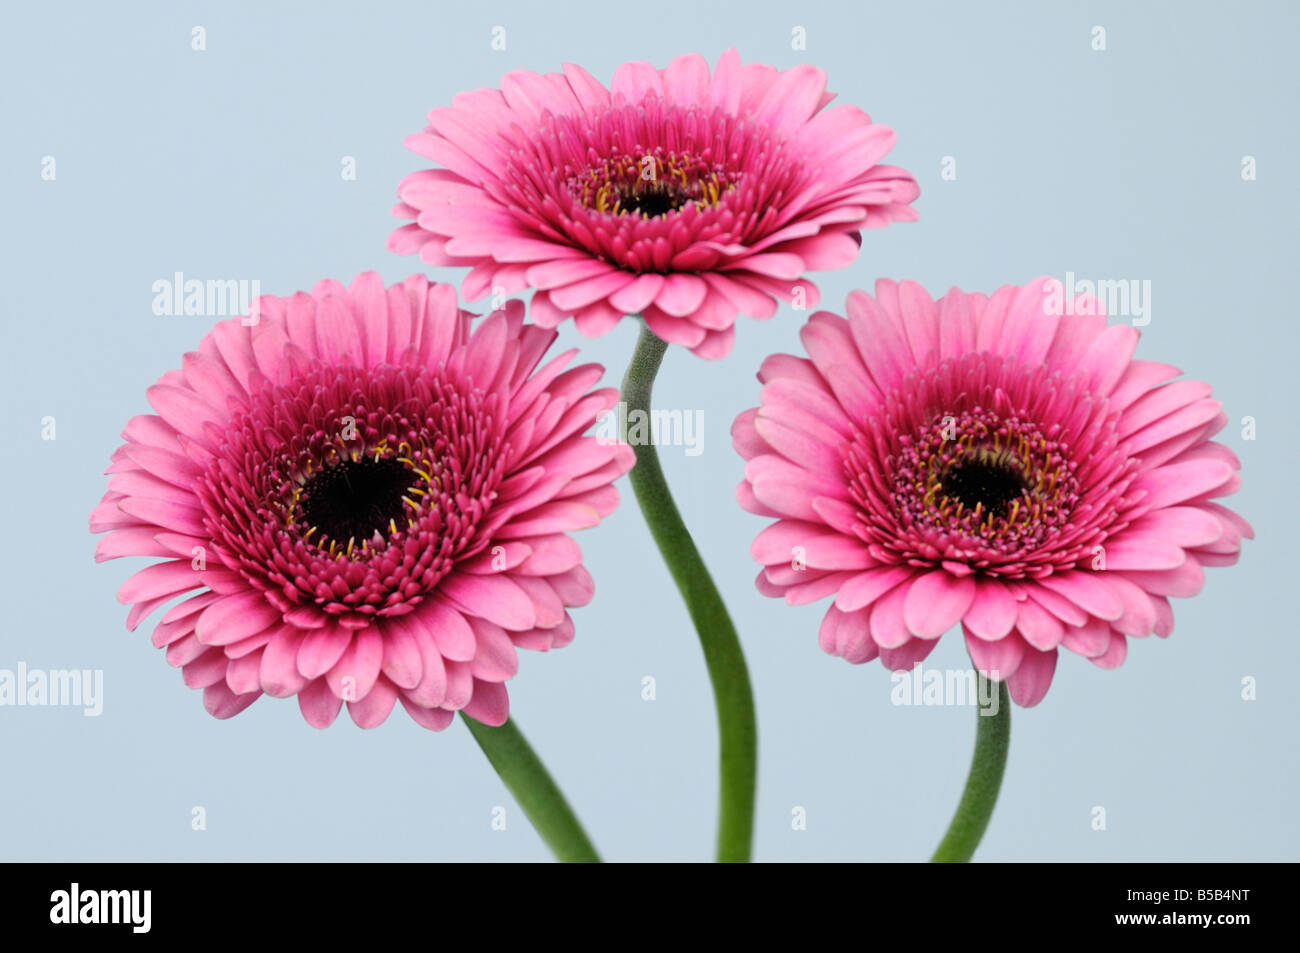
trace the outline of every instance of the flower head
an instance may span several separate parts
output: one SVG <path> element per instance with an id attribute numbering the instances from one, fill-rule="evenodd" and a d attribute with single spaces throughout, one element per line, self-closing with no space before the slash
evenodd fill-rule
<path id="1" fill-rule="evenodd" d="M 781 71 L 765 65 L 743 65 L 734 49 L 724 54 L 712 74 L 701 55 L 680 56 L 661 71 L 639 61 L 619 67 L 608 90 L 580 67 L 566 63 L 563 74 L 508 73 L 500 88 L 461 93 L 448 108 L 433 109 L 426 132 L 408 137 L 407 147 L 443 167 L 414 173 L 401 182 L 395 214 L 416 221 L 393 232 L 388 247 L 433 265 L 473 266 L 461 290 L 472 301 L 496 288 L 509 295 L 533 286 L 532 319 L 550 328 L 572 315 L 581 334 L 604 335 L 626 314 L 641 313 L 656 335 L 712 359 L 729 353 L 737 313 L 769 319 L 780 297 L 813 308 L 818 290 L 803 277 L 806 270 L 842 267 L 856 258 L 861 230 L 917 218 L 910 206 L 920 192 L 907 171 L 877 163 L 894 146 L 895 134 L 852 105 L 827 109 L 826 74 L 810 65 Z"/>
<path id="2" fill-rule="evenodd" d="M 108 491 L 90 518 L 92 532 L 104 532 L 95 557 L 150 556 L 164 559 L 132 576 L 119 591 L 132 630 L 149 614 L 182 596 L 163 616 L 152 638 L 219 719 L 236 715 L 263 694 L 297 697 L 305 719 L 318 728 L 332 723 L 345 700 L 354 721 L 365 729 L 382 723 L 398 700 L 421 726 L 441 730 L 459 709 L 492 726 L 507 719 L 506 681 L 516 673 L 518 648 L 545 650 L 571 642 L 575 630 L 566 609 L 587 603 L 593 584 L 569 531 L 597 524 L 618 502 L 612 482 L 632 466 L 631 448 L 581 435 L 617 398 L 614 388 L 588 392 L 603 372 L 596 364 L 564 370 L 575 350 L 539 365 L 556 332 L 523 324 L 523 305 L 516 301 L 473 326 L 450 287 L 415 277 L 386 289 L 377 274 L 365 273 L 346 288 L 331 280 L 290 298 L 260 297 L 248 317 L 221 322 L 146 394 L 157 414 L 133 417 L 110 465 Z"/>
<path id="3" fill-rule="evenodd" d="M 1127 325 L 1108 326 L 1098 302 L 1085 295 L 1063 308 L 1060 283 L 1042 278 L 1026 287 L 1004 287 L 990 297 L 953 290 L 936 303 L 917 284 L 880 281 L 874 297 L 855 291 L 847 301 L 848 320 L 823 311 L 812 316 L 801 335 L 809 358 L 775 354 L 761 368 L 762 405 L 737 417 L 733 443 L 748 462 L 738 496 L 746 510 L 777 519 L 753 542 L 760 591 L 798 605 L 834 595 L 819 632 L 823 649 L 856 664 L 879 657 L 892 670 L 908 669 L 928 655 L 941 635 L 960 622 L 972 660 L 982 673 L 1006 682 L 1016 703 L 1036 705 L 1050 686 L 1060 646 L 1111 669 L 1124 661 L 1128 637 L 1169 636 L 1174 620 L 1168 597 L 1194 596 L 1204 583 L 1204 567 L 1234 563 L 1251 526 L 1214 500 L 1236 492 L 1239 462 L 1230 449 L 1210 440 L 1228 421 L 1206 384 L 1178 378 L 1176 367 L 1132 358 L 1140 335 Z"/>

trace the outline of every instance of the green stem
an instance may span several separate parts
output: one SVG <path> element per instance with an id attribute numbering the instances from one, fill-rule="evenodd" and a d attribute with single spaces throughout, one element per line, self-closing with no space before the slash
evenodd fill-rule
<path id="1" fill-rule="evenodd" d="M 745 659 L 734 625 L 669 491 L 652 439 L 634 442 L 636 462 L 629 478 L 648 527 L 685 602 L 702 646 L 715 697 L 720 737 L 720 798 L 717 855 L 718 862 L 749 862 L 751 854 L 756 778 L 757 734 L 753 699 Z M 622 394 L 629 418 L 639 410 L 648 427 L 652 386 L 668 346 L 644 325 L 623 382 Z"/>
<path id="2" fill-rule="evenodd" d="M 537 831 L 560 862 L 600 862 L 599 856 L 560 790 L 512 719 L 499 727 L 489 727 L 461 713 L 462 717 L 483 752 Z"/>
<path id="3" fill-rule="evenodd" d="M 948 830 L 931 861 L 937 863 L 964 863 L 970 860 L 982 838 L 993 812 L 1002 782 L 1009 748 L 1011 706 L 1005 680 L 998 683 L 998 705 L 994 713 L 987 714 L 977 702 L 977 722 L 976 743 L 968 779 L 959 805 Z M 978 672 L 977 699 L 990 697 L 988 680 Z"/>

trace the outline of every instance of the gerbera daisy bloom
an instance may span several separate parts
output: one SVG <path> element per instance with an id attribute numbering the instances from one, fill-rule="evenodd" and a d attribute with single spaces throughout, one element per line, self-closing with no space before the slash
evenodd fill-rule
<path id="1" fill-rule="evenodd" d="M 639 61 L 619 66 L 608 90 L 578 65 L 565 64 L 562 73 L 509 72 L 497 89 L 466 92 L 429 114 L 427 131 L 407 138 L 407 147 L 443 168 L 415 172 L 401 182 L 395 214 L 415 221 L 394 231 L 388 247 L 433 265 L 473 266 L 460 289 L 472 301 L 496 288 L 506 295 L 536 287 L 530 313 L 535 322 L 552 328 L 571 315 L 584 336 L 604 335 L 625 315 L 641 313 L 654 334 L 711 359 L 730 351 L 736 315 L 770 319 L 780 298 L 815 308 L 818 296 L 804 272 L 846 266 L 858 254 L 860 230 L 915 219 L 916 181 L 903 169 L 877 164 L 894 146 L 895 134 L 852 105 L 827 109 L 826 74 L 807 64 L 783 71 L 764 65 L 742 65 L 736 50 L 727 51 L 712 73 L 701 55 L 682 55 L 661 70 Z"/>
<path id="2" fill-rule="evenodd" d="M 472 316 L 458 308 L 454 289 L 416 276 L 386 289 L 378 275 L 366 272 L 346 287 L 332 280 L 289 298 L 261 296 L 250 317 L 221 322 L 146 394 L 156 413 L 130 419 L 109 469 L 108 491 L 90 518 L 91 531 L 104 532 L 95 557 L 151 556 L 165 559 L 133 575 L 119 591 L 132 631 L 149 614 L 183 595 L 161 618 L 152 639 L 217 718 L 233 717 L 262 695 L 297 696 L 304 718 L 315 727 L 329 726 L 346 700 L 352 720 L 365 729 L 382 723 L 399 700 L 417 723 L 438 731 L 460 710 L 487 725 L 501 725 L 509 714 L 505 682 L 517 672 L 516 649 L 558 649 L 575 636 L 567 608 L 587 604 L 594 588 L 569 531 L 594 525 L 617 506 L 614 480 L 632 466 L 632 449 L 581 435 L 600 412 L 614 404 L 616 389 L 589 390 L 603 372 L 596 364 L 564 370 L 575 350 L 538 366 L 557 332 L 523 324 L 523 304 L 516 301 L 472 327 Z"/>
<path id="3" fill-rule="evenodd" d="M 1128 325 L 1107 326 L 1099 303 L 1085 296 L 1062 310 L 1059 281 L 1043 278 L 1025 287 L 1005 286 L 990 297 L 953 290 L 935 303 L 918 284 L 880 281 L 874 298 L 859 290 L 848 297 L 846 319 L 823 311 L 812 316 L 801 334 L 809 358 L 775 354 L 761 366 L 762 405 L 737 417 L 733 443 L 747 462 L 738 500 L 751 512 L 777 519 L 753 543 L 760 591 L 798 605 L 834 595 L 819 632 L 823 650 L 857 664 L 879 657 L 892 670 L 908 669 L 928 655 L 939 637 L 960 622 L 974 667 L 994 680 L 1005 680 L 1015 702 L 1037 705 L 1050 685 L 1061 646 L 1107 669 L 1124 662 L 1128 637 L 1168 636 L 1174 626 L 1169 597 L 1192 597 L 1204 583 L 1204 567 L 1233 564 L 1251 526 L 1215 500 L 1237 491 L 1239 462 L 1230 449 L 1209 439 L 1228 422 L 1207 384 L 1183 379 L 1175 367 L 1133 358 L 1140 333 Z"/>

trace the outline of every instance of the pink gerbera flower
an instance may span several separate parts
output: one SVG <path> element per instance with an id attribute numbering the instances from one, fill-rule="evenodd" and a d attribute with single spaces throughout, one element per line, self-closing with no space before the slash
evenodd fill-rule
<path id="1" fill-rule="evenodd" d="M 713 75 L 701 55 L 680 56 L 661 71 L 639 61 L 619 67 L 608 90 L 580 67 L 566 63 L 563 74 L 507 73 L 498 89 L 462 93 L 449 108 L 433 109 L 426 132 L 408 137 L 407 147 L 445 168 L 416 172 L 401 182 L 395 214 L 416 221 L 393 232 L 388 247 L 433 265 L 472 266 L 461 291 L 471 301 L 496 288 L 508 295 L 533 286 L 532 318 L 548 328 L 573 315 L 581 334 L 604 335 L 626 314 L 641 313 L 655 335 L 713 359 L 729 353 L 737 313 L 769 319 L 780 297 L 813 308 L 818 290 L 802 277 L 807 270 L 843 267 L 856 257 L 862 230 L 915 219 L 916 180 L 902 169 L 876 164 L 894 145 L 895 134 L 852 105 L 827 109 L 825 73 L 809 65 L 782 71 L 763 65 L 742 66 L 735 49 L 722 55 Z"/>
<path id="2" fill-rule="evenodd" d="M 1016 703 L 1037 705 L 1050 686 L 1060 646 L 1111 669 L 1125 659 L 1127 637 L 1169 636 L 1174 621 L 1168 598 L 1194 596 L 1204 583 L 1204 567 L 1233 564 L 1251 526 L 1214 500 L 1237 491 L 1237 456 L 1211 439 L 1228 421 L 1207 384 L 1177 378 L 1178 368 L 1132 358 L 1140 333 L 1126 325 L 1107 326 L 1098 302 L 1084 296 L 1062 309 L 1059 283 L 1043 278 L 1025 287 L 1004 287 L 990 297 L 953 290 L 936 303 L 915 283 L 878 282 L 875 298 L 856 291 L 847 300 L 848 319 L 824 312 L 813 315 L 801 334 L 809 359 L 775 354 L 762 365 L 762 406 L 739 415 L 733 427 L 734 444 L 748 463 L 738 497 L 746 510 L 778 519 L 755 539 L 751 552 L 765 567 L 757 579 L 760 590 L 796 605 L 835 595 L 819 631 L 822 648 L 855 664 L 879 657 L 892 670 L 908 669 L 928 655 L 938 638 L 960 621 L 974 666 L 994 680 L 1005 680 Z"/>
<path id="3" fill-rule="evenodd" d="M 303 715 L 315 728 L 329 725 L 347 700 L 350 716 L 364 729 L 381 724 L 399 699 L 419 725 L 441 730 L 459 709 L 491 726 L 507 720 L 506 681 L 517 672 L 516 648 L 545 650 L 566 645 L 575 635 L 566 607 L 583 606 L 592 596 L 592 582 L 568 531 L 595 525 L 618 501 L 612 482 L 632 466 L 632 449 L 581 436 L 596 415 L 617 400 L 614 388 L 587 392 L 603 373 L 595 364 L 564 371 L 572 350 L 537 368 L 556 332 L 523 325 L 523 305 L 515 301 L 471 329 L 471 315 L 458 310 L 454 289 L 416 277 L 386 289 L 377 274 L 365 273 L 346 288 L 331 280 L 290 298 L 261 297 L 249 318 L 221 322 L 146 394 L 157 414 L 133 417 L 110 467 L 108 491 L 90 518 L 92 532 L 106 532 L 95 557 L 150 556 L 166 558 L 132 576 L 119 591 L 131 629 L 169 601 L 185 596 L 164 615 L 152 638 L 217 718 L 231 717 L 262 695 L 297 696 Z"/>

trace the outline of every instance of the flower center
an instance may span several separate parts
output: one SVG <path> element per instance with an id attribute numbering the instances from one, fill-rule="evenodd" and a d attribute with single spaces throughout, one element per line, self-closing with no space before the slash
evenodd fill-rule
<path id="1" fill-rule="evenodd" d="M 318 541 L 328 539 L 343 543 L 368 540 L 376 534 L 387 535 L 391 523 L 405 525 L 409 502 L 416 475 L 404 464 L 393 458 L 374 459 L 367 457 L 354 461 L 346 460 L 313 474 L 303 486 L 298 502 L 304 522 L 318 530 Z"/>
<path id="2" fill-rule="evenodd" d="M 980 352 L 946 360 L 908 376 L 901 387 L 886 396 L 880 410 L 866 415 L 843 450 L 844 475 L 856 515 L 853 530 L 876 560 L 894 565 L 937 566 L 1011 578 L 1030 578 L 1091 563 L 1107 536 L 1124 528 L 1123 514 L 1130 505 L 1126 494 L 1140 461 L 1128 454 L 1117 428 L 1118 414 L 1084 382 L 1046 365 L 1025 366 L 1016 358 Z"/>
<path id="3" fill-rule="evenodd" d="M 475 552 L 485 544 L 483 533 L 507 464 L 501 394 L 486 394 L 458 375 L 402 364 L 368 368 L 319 364 L 298 374 L 288 385 L 263 385 L 229 427 L 227 442 L 202 478 L 199 491 L 216 550 L 226 564 L 240 572 L 283 612 L 308 605 L 364 623 L 364 616 L 405 613 L 434 590 L 461 554 Z"/>
<path id="4" fill-rule="evenodd" d="M 914 434 L 901 437 L 893 498 L 905 525 L 927 528 L 963 551 L 992 549 L 1006 554 L 1037 543 L 1065 526 L 1078 500 L 1078 483 L 1066 447 L 1023 417 L 977 407 L 961 413 L 938 415 Z"/>
<path id="5" fill-rule="evenodd" d="M 1012 501 L 1020 498 L 1028 488 L 1018 461 L 1008 453 L 1000 455 L 981 450 L 953 466 L 940 481 L 940 491 L 944 496 L 961 504 L 967 509 L 989 512 L 996 517 L 1004 517 Z"/>
<path id="6" fill-rule="evenodd" d="M 570 191 L 587 208 L 616 215 L 638 215 L 644 218 L 657 218 L 693 205 L 701 209 L 717 206 L 722 196 L 735 187 L 738 173 L 729 172 L 706 156 L 699 156 L 684 152 L 669 152 L 660 147 L 644 155 L 616 154 L 592 165 L 567 181 Z"/>

